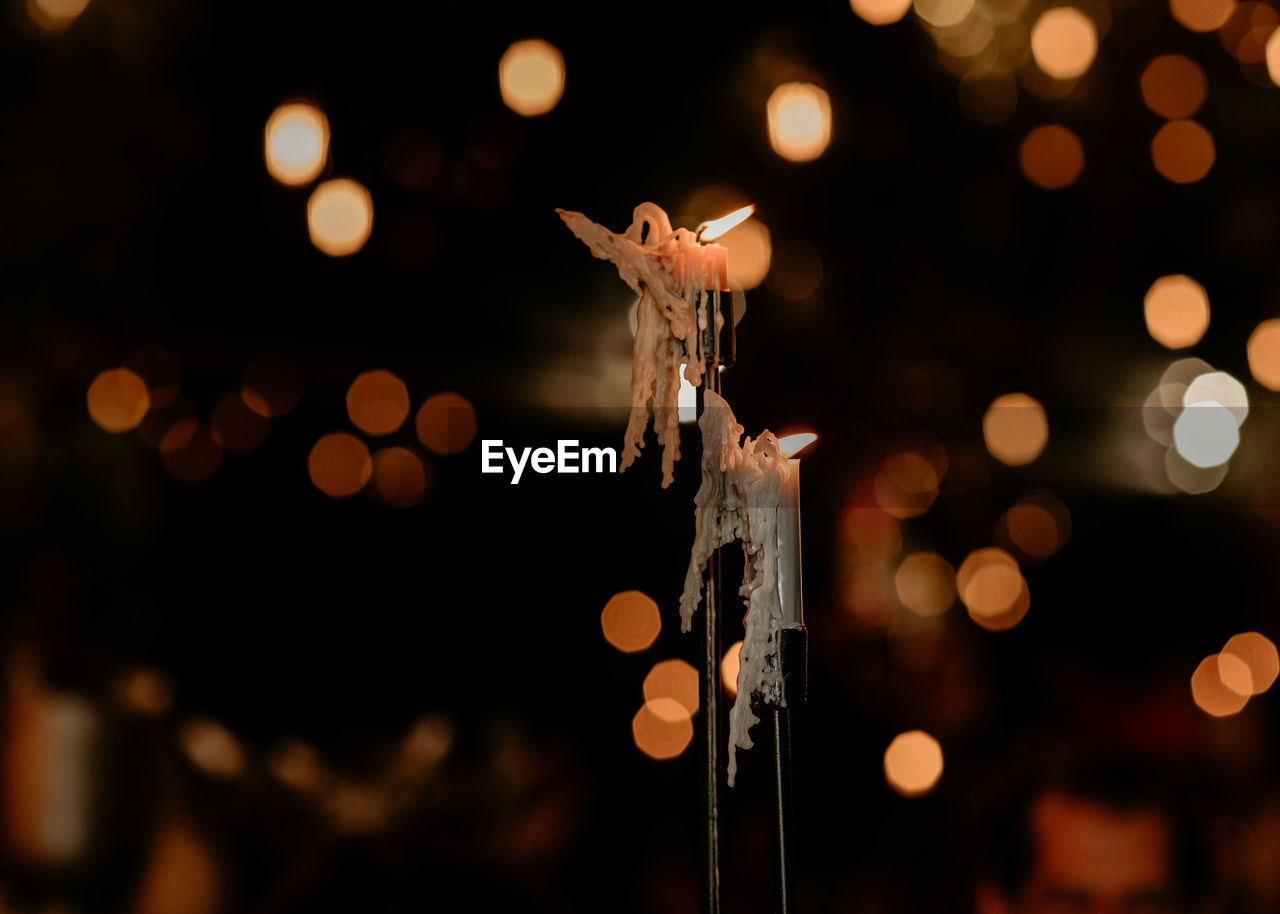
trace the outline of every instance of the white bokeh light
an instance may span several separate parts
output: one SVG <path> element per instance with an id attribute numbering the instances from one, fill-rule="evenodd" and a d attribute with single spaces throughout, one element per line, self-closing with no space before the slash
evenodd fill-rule
<path id="1" fill-rule="evenodd" d="M 1219 466 L 1229 460 L 1239 444 L 1239 435 L 1236 415 L 1233 410 L 1219 403 L 1208 401 L 1189 404 L 1174 424 L 1173 432 L 1176 451 L 1189 463 L 1200 468 Z"/>

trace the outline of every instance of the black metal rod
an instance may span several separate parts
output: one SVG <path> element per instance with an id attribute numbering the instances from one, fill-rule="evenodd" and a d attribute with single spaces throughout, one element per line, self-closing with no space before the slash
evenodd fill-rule
<path id="1" fill-rule="evenodd" d="M 790 709 L 775 706 L 768 711 L 771 718 L 774 754 L 773 777 L 774 790 L 771 807 L 772 819 L 771 840 L 774 863 L 774 911 L 778 914 L 794 914 L 793 849 L 791 838 L 792 807 L 790 734 Z"/>

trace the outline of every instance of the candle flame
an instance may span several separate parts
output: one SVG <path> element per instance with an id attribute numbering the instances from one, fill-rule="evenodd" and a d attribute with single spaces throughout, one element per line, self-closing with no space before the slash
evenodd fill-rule
<path id="1" fill-rule="evenodd" d="M 818 439 L 815 433 L 797 433 L 783 437 L 778 440 L 779 450 L 785 457 L 791 458 Z"/>
<path id="2" fill-rule="evenodd" d="M 696 234 L 699 239 L 709 241 L 716 239 L 748 219 L 754 213 L 755 207 L 753 203 L 720 218 L 702 223 L 698 228 Z"/>

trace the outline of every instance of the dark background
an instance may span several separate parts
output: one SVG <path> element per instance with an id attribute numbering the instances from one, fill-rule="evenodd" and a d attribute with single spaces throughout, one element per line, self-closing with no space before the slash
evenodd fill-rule
<path id="1" fill-rule="evenodd" d="M 541 381 L 563 367 L 577 379 L 630 360 L 625 314 L 634 297 L 555 218 L 560 205 L 622 231 L 635 204 L 651 199 L 674 213 L 697 187 L 725 182 L 754 202 L 775 243 L 802 238 L 822 252 L 824 283 L 802 306 L 753 289 L 724 389 L 748 433 L 805 424 L 823 436 L 805 459 L 806 610 L 811 632 L 810 702 L 795 722 L 800 900 L 811 911 L 961 910 L 968 900 L 970 796 L 1020 752 L 1057 746 L 1142 748 L 1197 771 L 1216 815 L 1250 825 L 1274 795 L 1276 700 L 1261 695 L 1239 716 L 1216 722 L 1193 706 L 1187 682 L 1198 661 L 1240 630 L 1276 634 L 1275 396 L 1254 384 L 1237 474 L 1207 496 L 1160 494 L 1110 471 L 1124 459 L 1151 460 L 1137 408 L 1173 356 L 1146 335 L 1141 298 L 1156 275 L 1188 272 L 1211 292 L 1212 328 L 1193 353 L 1245 380 L 1248 331 L 1275 312 L 1280 91 L 1252 83 L 1213 36 L 1188 33 L 1157 3 L 1118 3 L 1094 65 L 1067 99 L 1045 102 L 1024 91 L 1008 121 L 991 127 L 967 119 L 927 32 L 913 19 L 873 29 L 842 3 L 563 7 L 550 4 L 225 4 L 94 0 L 71 29 L 46 35 L 11 3 L 0 36 L 0 273 L 3 277 L 2 381 L 21 403 L 34 447 L 0 473 L 3 640 L 36 650 L 50 686 L 88 698 L 109 718 L 116 760 L 94 774 L 117 800 L 90 861 L 54 871 L 11 857 L 0 875 L 15 909 L 128 910 L 153 827 L 167 814 L 191 822 L 218 868 L 226 911 L 469 909 L 694 911 L 697 897 L 697 753 L 659 764 L 637 752 L 628 727 L 652 662 L 695 654 L 674 620 L 691 536 L 697 443 L 688 427 L 675 487 L 659 490 L 656 445 L 623 477 L 532 477 L 513 487 L 479 473 L 479 445 L 434 463 L 439 483 L 424 504 L 398 512 L 364 496 L 331 500 L 309 482 L 305 457 L 319 435 L 350 427 L 343 396 L 356 373 L 385 367 L 404 379 L 414 402 L 454 389 L 476 404 L 481 436 L 538 446 L 566 436 L 620 447 L 623 422 L 542 392 Z M 1013 632 L 984 633 L 955 605 L 923 652 L 850 611 L 842 586 L 842 518 L 896 434 L 922 428 L 983 465 L 987 482 L 902 524 L 903 543 L 961 562 L 1022 492 L 1048 487 L 1071 511 L 1072 537 L 1061 553 L 1027 572 L 1032 610 Z M 180 483 L 139 436 L 103 433 L 84 409 L 89 381 L 142 345 L 162 344 L 182 359 L 183 389 L 203 416 L 260 354 L 281 356 L 301 372 L 306 392 L 252 456 L 227 458 L 208 482 Z M 429 713 L 451 722 L 453 743 L 426 787 L 378 829 L 351 835 L 261 769 L 281 739 L 304 738 L 345 778 L 371 779 L 415 720 Z M 357 177 L 374 196 L 374 233 L 362 253 L 333 260 L 307 241 L 304 189 L 278 186 L 262 166 L 262 126 L 277 104 L 301 95 L 322 106 L 333 130 L 328 174 Z M 1137 78 L 1154 55 L 1189 54 L 1209 75 L 1209 101 L 1195 117 L 1215 135 L 1218 160 L 1204 181 L 1176 187 L 1153 170 L 1147 146 L 1162 120 L 1143 106 Z M 765 762 L 750 755 L 725 805 L 725 911 L 761 910 L 768 895 Z M 768 148 L 763 102 L 775 83 L 804 73 L 832 96 L 835 139 L 817 162 L 788 164 Z M 566 94 L 552 113 L 526 121 L 502 107 L 495 64 L 512 40 L 548 39 L 566 57 Z M 980 416 L 996 395 L 1027 390 L 1048 410 L 1050 446 L 1038 462 L 1014 470 L 984 456 Z M 1066 123 L 1085 144 L 1086 168 L 1072 187 L 1047 193 L 1018 172 L 1017 144 L 1041 123 Z M 942 741 L 947 769 L 931 795 L 907 801 L 885 786 L 881 755 L 895 733 L 920 727 Z M 213 716 L 241 740 L 250 763 L 239 779 L 211 780 L 184 761 L 174 734 L 189 715 Z M 650 651 L 623 656 L 602 639 L 598 615 L 611 594 L 634 587 L 659 601 L 665 629 Z M 439 174 L 424 191 L 403 191 L 385 173 L 387 145 L 404 129 L 424 130 L 439 146 Z M 168 712 L 140 721 L 111 708 L 113 677 L 138 664 L 163 672 L 176 696 Z"/>

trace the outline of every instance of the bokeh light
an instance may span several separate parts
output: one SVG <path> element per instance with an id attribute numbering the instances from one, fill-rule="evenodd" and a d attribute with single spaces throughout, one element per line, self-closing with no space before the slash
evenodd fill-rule
<path id="1" fill-rule="evenodd" d="M 1170 0 L 1170 7 L 1173 17 L 1186 28 L 1196 32 L 1207 32 L 1216 30 L 1225 24 L 1231 15 L 1236 5 L 1236 0 Z"/>
<path id="2" fill-rule="evenodd" d="M 1023 497 L 1003 514 L 997 526 L 997 539 L 1020 553 L 1032 562 L 1044 560 L 1061 549 L 1070 535 L 1071 525 L 1069 512 L 1059 500 L 1046 492 L 1037 492 Z"/>
<path id="3" fill-rule="evenodd" d="M 122 367 L 106 370 L 98 374 L 90 384 L 86 396 L 89 414 L 94 422 L 105 431 L 116 434 L 126 432 L 138 427 L 143 420 L 150 406 L 150 400 L 146 384 L 137 374 L 127 368 Z"/>
<path id="4" fill-rule="evenodd" d="M 324 493 L 335 498 L 351 496 L 362 490 L 372 475 L 372 460 L 367 447 L 361 440 L 346 432 L 334 432 L 321 437 L 312 449 L 308 457 L 308 471 L 313 484 Z"/>
<path id="5" fill-rule="evenodd" d="M 1238 712 L 1244 708 L 1248 700 L 1248 696 L 1233 690 L 1224 683 L 1220 672 L 1218 655 L 1214 654 L 1207 657 L 1198 665 L 1192 675 L 1190 682 L 1193 701 L 1202 710 L 1215 717 L 1229 716 Z"/>
<path id="6" fill-rule="evenodd" d="M 1210 316 L 1208 296 L 1202 285 L 1187 275 L 1178 274 L 1161 277 L 1154 282 L 1144 297 L 1144 315 L 1148 331 L 1154 340 L 1171 349 L 1186 348 L 1199 342 L 1208 328 Z"/>
<path id="7" fill-rule="evenodd" d="M 739 286 L 745 291 L 759 286 L 769 272 L 772 258 L 772 247 L 770 233 L 766 226 L 757 219 L 750 218 L 715 241 L 727 250 L 730 283 Z"/>
<path id="8" fill-rule="evenodd" d="M 873 25 L 886 25 L 900 21 L 910 9 L 912 0 L 850 0 L 852 11 L 865 21 Z"/>
<path id="9" fill-rule="evenodd" d="M 241 395 L 248 407 L 265 418 L 272 418 L 287 414 L 295 407 L 301 398 L 303 390 L 302 378 L 296 369 L 283 360 L 271 357 L 260 357 L 251 362 L 242 375 L 241 384 Z"/>
<path id="10" fill-rule="evenodd" d="M 363 372 L 354 379 L 347 392 L 346 403 L 349 418 L 355 426 L 369 435 L 378 436 L 391 434 L 401 427 L 410 412 L 410 402 L 407 388 L 402 380 L 389 371 L 379 369 Z"/>
<path id="11" fill-rule="evenodd" d="M 1251 374 L 1258 383 L 1272 391 L 1280 391 L 1280 317 L 1261 321 L 1252 332 L 1247 343 L 1247 357 Z"/>
<path id="12" fill-rule="evenodd" d="M 1266 43 L 1264 52 L 1268 73 L 1273 83 L 1280 85 L 1280 28 L 1271 34 Z"/>
<path id="13" fill-rule="evenodd" d="M 983 416 L 983 435 L 988 450 L 993 457 L 1011 467 L 1029 464 L 1039 457 L 1048 442 L 1048 425 L 1046 413 L 1038 401 L 1024 393 L 1011 393 L 995 398 Z"/>
<path id="14" fill-rule="evenodd" d="M 370 236 L 373 218 L 373 201 L 368 191 L 362 184 L 350 179 L 340 178 L 327 181 L 319 185 L 309 197 L 307 209 L 309 234 L 312 242 L 319 250 L 331 256 L 338 257 L 354 254 L 363 247 Z"/>
<path id="15" fill-rule="evenodd" d="M 601 625 L 605 639 L 614 647 L 623 652 L 632 653 L 644 650 L 653 644 L 661 630 L 661 616 L 656 602 L 637 589 L 616 593 L 607 603 L 601 614 Z"/>
<path id="16" fill-rule="evenodd" d="M 1214 164 L 1216 152 L 1212 136 L 1205 128 L 1193 120 L 1184 119 L 1169 122 L 1158 131 L 1151 144 L 1151 152 L 1153 163 L 1157 171 L 1172 182 L 1182 184 L 1195 182 L 1203 178 Z"/>
<path id="17" fill-rule="evenodd" d="M 956 598 L 955 570 L 945 559 L 933 552 L 916 552 L 903 559 L 894 576 L 895 589 L 900 602 L 918 615 L 926 617 L 939 616 L 948 610 Z"/>
<path id="18" fill-rule="evenodd" d="M 699 688 L 698 673 L 694 667 L 681 659 L 670 659 L 656 663 L 643 682 L 643 694 L 646 700 L 669 699 L 676 701 L 690 714 L 697 713 L 699 706 Z"/>
<path id="19" fill-rule="evenodd" d="M 221 464 L 223 451 L 208 424 L 190 421 L 176 424 L 161 441 L 160 446 L 166 471 L 179 480 L 189 483 L 202 482 L 212 477 Z"/>
<path id="20" fill-rule="evenodd" d="M 680 755 L 687 747 L 692 739 L 693 729 L 690 714 L 681 704 L 671 698 L 657 698 L 646 702 L 632 720 L 632 731 L 636 746 L 647 755 L 658 760 L 670 759 Z"/>
<path id="21" fill-rule="evenodd" d="M 533 117 L 548 113 L 556 106 L 563 94 L 566 77 L 564 60 L 559 50 L 547 42 L 537 39 L 514 42 L 503 54 L 499 63 L 499 85 L 503 102 L 516 113 L 526 117 Z"/>
<path id="22" fill-rule="evenodd" d="M 874 480 L 874 488 L 877 505 L 886 513 L 898 519 L 907 519 L 921 514 L 931 506 L 937 497 L 940 478 L 937 467 L 920 451 L 908 447 L 899 450 L 895 449 L 886 458 Z"/>
<path id="23" fill-rule="evenodd" d="M 172 816 L 161 820 L 155 829 L 144 865 L 138 876 L 133 901 L 129 908 L 130 914 L 215 914 L 224 909 L 224 875 L 216 852 L 210 842 L 188 823 Z"/>
<path id="24" fill-rule="evenodd" d="M 1218 672 L 1223 685 L 1233 692 L 1246 697 L 1251 697 L 1254 693 L 1252 673 L 1247 663 L 1237 655 L 1220 652 L 1218 656 Z"/>
<path id="25" fill-rule="evenodd" d="M 1206 76 L 1200 65 L 1185 56 L 1177 54 L 1166 54 L 1153 59 L 1145 69 L 1140 79 L 1141 92 L 1145 103 L 1151 111 L 1169 120 L 1188 118 L 1198 110 L 1206 99 L 1208 90 Z"/>
<path id="26" fill-rule="evenodd" d="M 1016 562 L 1009 554 L 998 548 L 990 547 L 973 551 L 961 565 L 957 573 L 957 592 L 974 621 L 991 630 L 1003 630 L 1015 626 L 1025 612 L 1022 604 L 1027 592 L 1026 583 Z"/>
<path id="27" fill-rule="evenodd" d="M 1022 170 L 1027 179 L 1046 189 L 1060 189 L 1071 185 L 1078 178 L 1084 167 L 1084 150 L 1079 138 L 1066 127 L 1059 125 L 1045 125 L 1031 130 L 1024 139 L 1019 148 L 1019 157 Z"/>
<path id="28" fill-rule="evenodd" d="M 269 430 L 269 421 L 247 405 L 239 392 L 232 392 L 223 396 L 214 407 L 210 420 L 210 427 L 214 440 L 220 447 L 233 454 L 244 454 L 252 452 L 261 446 Z"/>
<path id="29" fill-rule="evenodd" d="M 1097 30 L 1092 20 L 1079 10 L 1071 6 L 1060 6 L 1045 11 L 1037 19 L 1031 30 L 1031 49 L 1036 63 L 1044 73 L 1058 80 L 1074 79 L 1085 73 L 1095 58 L 1098 42 Z"/>
<path id="30" fill-rule="evenodd" d="M 794 162 L 807 162 L 818 158 L 828 147 L 832 134 L 832 114 L 829 96 L 822 88 L 807 82 L 792 82 L 781 85 L 774 89 L 766 105 L 769 138 L 774 151 L 781 157 Z"/>
<path id="31" fill-rule="evenodd" d="M 112 682 L 111 691 L 114 698 L 121 706 L 135 713 L 150 717 L 157 717 L 168 711 L 173 702 L 173 689 L 168 679 L 161 673 L 153 669 L 139 668 L 120 673 Z"/>
<path id="32" fill-rule="evenodd" d="M 1236 658 L 1246 665 L 1250 673 L 1251 693 L 1255 695 L 1264 693 L 1273 685 L 1280 673 L 1280 655 L 1275 644 L 1267 637 L 1257 632 L 1247 632 L 1236 635 L 1229 639 L 1220 653 L 1220 665 L 1229 657 Z"/>
<path id="33" fill-rule="evenodd" d="M 941 746 L 934 737 L 922 730 L 915 730 L 902 733 L 895 737 L 886 750 L 883 761 L 886 780 L 892 788 L 905 797 L 917 797 L 928 793 L 935 785 L 941 776 L 944 766 Z"/>
<path id="34" fill-rule="evenodd" d="M 1166 476 L 1170 483 L 1183 492 L 1194 495 L 1206 494 L 1216 489 L 1226 477 L 1229 465 L 1225 463 L 1212 467 L 1203 468 L 1190 463 L 1180 455 L 1176 447 L 1171 446 L 1166 450 L 1164 461 Z"/>
<path id="35" fill-rule="evenodd" d="M 1234 413 L 1224 405 L 1212 402 L 1201 402 L 1187 406 L 1175 421 L 1173 432 L 1175 447 L 1179 455 L 1189 463 L 1197 468 L 1210 468 L 1226 463 L 1239 445 L 1238 424 Z"/>
<path id="36" fill-rule="evenodd" d="M 450 455 L 459 453 L 467 448 L 474 438 L 477 431 L 477 419 L 474 407 L 465 397 L 453 392 L 446 392 L 431 396 L 424 402 L 417 415 L 415 422 L 416 433 L 419 440 L 427 449 L 439 455 Z"/>
<path id="37" fill-rule="evenodd" d="M 383 502 L 393 507 L 406 508 L 419 503 L 425 496 L 433 479 L 422 459 L 409 448 L 396 446 L 378 450 L 372 456 L 372 492 Z"/>
<path id="38" fill-rule="evenodd" d="M 326 117 L 317 107 L 304 102 L 295 102 L 279 106 L 268 119 L 264 133 L 264 154 L 269 174 L 282 184 L 293 186 L 308 184 L 319 176 L 327 161 L 329 140 L 329 125 Z"/>
<path id="39" fill-rule="evenodd" d="M 737 641 L 724 652 L 720 666 L 721 683 L 725 691 L 732 697 L 737 697 L 737 685 L 740 669 L 740 652 L 743 645 L 743 641 Z"/>
<path id="40" fill-rule="evenodd" d="M 1268 41 L 1280 25 L 1280 14 L 1268 3 L 1245 0 L 1236 4 L 1226 23 L 1219 29 L 1218 36 L 1223 47 L 1245 65 L 1261 64 L 1265 61 Z"/>
<path id="41" fill-rule="evenodd" d="M 228 779 L 237 777 L 243 772 L 245 765 L 245 754 L 240 744 L 224 726 L 210 719 L 199 718 L 187 721 L 179 729 L 179 742 L 188 759 L 199 769 L 214 777 Z"/>
<path id="42" fill-rule="evenodd" d="M 928 24 L 940 28 L 946 28 L 958 25 L 964 21 L 974 9 L 975 0 L 914 0 L 914 8 L 917 15 Z"/>
<path id="43" fill-rule="evenodd" d="M 48 31 L 60 31 L 72 25 L 88 6 L 89 0 L 27 0 L 26 6 L 28 14 L 34 23 Z"/>
<path id="44" fill-rule="evenodd" d="M 1242 425 L 1248 415 L 1249 405 L 1247 392 L 1243 384 L 1228 373 L 1220 371 L 1211 371 L 1197 376 L 1187 387 L 1182 395 L 1183 406 L 1187 407 L 1200 403 L 1212 403 L 1226 407 L 1234 416 L 1237 426 Z"/>
<path id="45" fill-rule="evenodd" d="M 318 794 L 330 785 L 331 777 L 315 749 L 309 744 L 296 740 L 288 740 L 279 746 L 266 760 L 266 770 L 284 786 L 301 794 Z"/>

